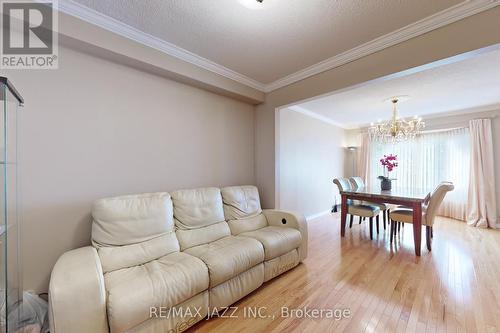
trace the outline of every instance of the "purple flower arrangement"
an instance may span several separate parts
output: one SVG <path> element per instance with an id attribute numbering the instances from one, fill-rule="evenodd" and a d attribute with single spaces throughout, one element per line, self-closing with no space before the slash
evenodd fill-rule
<path id="1" fill-rule="evenodd" d="M 380 162 L 384 169 L 384 176 L 380 176 L 377 178 L 381 180 L 381 190 L 384 191 L 390 191 L 392 188 L 392 182 L 390 178 L 389 177 L 389 173 L 393 171 L 398 165 L 397 159 L 397 155 L 389 154 L 391 155 L 384 155 L 384 157 L 380 159 Z M 387 171 L 387 175 L 385 175 L 386 173 Z"/>
<path id="2" fill-rule="evenodd" d="M 383 167 L 388 171 L 386 172 L 392 172 L 398 165 L 397 159 L 397 155 L 393 155 L 391 154 L 389 155 L 384 155 L 384 157 L 380 159 L 380 162 Z"/>

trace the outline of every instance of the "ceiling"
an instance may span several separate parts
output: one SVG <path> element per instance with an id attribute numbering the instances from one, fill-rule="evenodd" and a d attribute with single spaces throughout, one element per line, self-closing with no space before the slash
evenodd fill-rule
<path id="1" fill-rule="evenodd" d="M 410 99 L 399 104 L 399 112 L 401 117 L 409 117 L 418 116 L 431 117 L 453 113 L 500 108 L 500 50 L 497 49 L 477 55 L 464 60 L 439 66 L 412 74 L 387 80 L 380 80 L 307 102 L 298 105 L 297 111 L 303 111 L 312 115 L 346 128 L 354 128 L 367 125 L 372 122 L 389 119 L 392 111 L 391 103 L 384 100 L 396 95 L 409 95 Z"/>
<path id="2" fill-rule="evenodd" d="M 238 0 L 120 0 L 76 0 L 77 3 L 139 30 L 225 67 L 261 84 L 269 84 L 304 69 L 385 35 L 461 3 L 491 3 L 483 0 L 331 0 L 264 0 L 262 9 L 252 10 L 242 6 Z M 434 17 L 434 21 L 442 21 L 446 24 L 446 19 Z M 60 6 L 69 1 L 61 0 Z M 465 17 L 457 14 L 457 19 Z"/>

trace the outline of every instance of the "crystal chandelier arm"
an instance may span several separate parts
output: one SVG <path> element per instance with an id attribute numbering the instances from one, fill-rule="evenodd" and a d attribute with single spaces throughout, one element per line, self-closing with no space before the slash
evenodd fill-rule
<path id="1" fill-rule="evenodd" d="M 368 130 L 371 141 L 390 142 L 395 143 L 401 141 L 415 138 L 425 126 L 425 124 L 421 118 L 415 117 L 412 119 L 407 120 L 399 118 L 397 103 L 400 99 L 395 97 L 390 100 L 393 104 L 392 120 L 385 122 L 380 122 L 376 124 L 372 123 Z"/>

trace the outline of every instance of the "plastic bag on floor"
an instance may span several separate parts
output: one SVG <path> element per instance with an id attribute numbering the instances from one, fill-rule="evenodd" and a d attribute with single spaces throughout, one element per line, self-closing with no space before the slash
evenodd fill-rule
<path id="1" fill-rule="evenodd" d="M 47 302 L 36 295 L 27 292 L 23 292 L 23 300 L 21 308 L 19 312 L 20 319 L 16 324 L 16 320 L 12 320 L 15 326 L 9 328 L 9 331 L 17 333 L 49 333 L 48 320 L 48 306 Z M 17 315 L 19 309 L 14 309 L 8 315 Z"/>

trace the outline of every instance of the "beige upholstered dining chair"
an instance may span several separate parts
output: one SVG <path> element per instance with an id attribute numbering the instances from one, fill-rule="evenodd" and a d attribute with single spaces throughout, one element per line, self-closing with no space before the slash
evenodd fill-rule
<path id="1" fill-rule="evenodd" d="M 360 224 L 363 217 L 369 217 L 370 239 L 373 239 L 373 218 L 376 217 L 377 233 L 379 233 L 379 217 L 380 209 L 378 206 L 374 206 L 361 203 L 357 203 L 357 201 L 348 201 L 348 210 L 347 212 L 350 216 L 350 228 L 352 228 L 353 220 L 354 216 L 359 216 L 359 222 Z M 333 181 L 337 186 L 340 191 L 348 191 L 352 189 L 351 184 L 347 178 L 338 178 Z"/>
<path id="2" fill-rule="evenodd" d="M 389 212 L 389 206 L 386 204 L 382 203 L 366 202 L 366 201 L 362 203 L 365 204 L 379 207 L 383 215 L 383 221 L 384 231 L 386 228 L 386 223 L 388 218 Z M 351 177 L 349 178 L 352 188 L 355 190 L 365 187 L 364 180 L 360 177 Z"/>
<path id="3" fill-rule="evenodd" d="M 433 226 L 436 214 L 446 194 L 454 189 L 454 185 L 450 182 L 441 182 L 428 198 L 424 204 L 422 211 L 423 215 L 422 224 L 426 226 L 426 242 L 427 248 L 430 252 L 432 250 L 431 243 L 433 235 Z M 399 208 L 390 212 L 389 216 L 391 221 L 391 232 L 390 241 L 393 242 L 393 236 L 396 232 L 396 222 L 409 223 L 413 223 L 413 210 L 406 208 Z"/>

